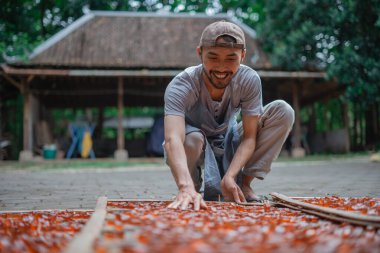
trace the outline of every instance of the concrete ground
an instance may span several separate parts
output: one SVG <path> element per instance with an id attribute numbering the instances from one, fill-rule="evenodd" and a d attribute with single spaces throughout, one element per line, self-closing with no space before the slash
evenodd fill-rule
<path id="1" fill-rule="evenodd" d="M 0 210 L 75 209 L 94 209 L 97 197 L 105 195 L 109 198 L 139 198 L 170 199 L 176 194 L 177 190 L 169 168 L 162 164 L 114 168 L 51 169 L 46 170 L 11 169 L 0 165 Z M 254 180 L 253 186 L 257 194 L 263 195 L 275 191 L 290 196 L 318 196 L 335 195 L 351 197 L 380 197 L 380 163 L 372 163 L 365 156 L 360 158 L 340 159 L 327 161 L 287 162 L 275 162 L 270 173 L 264 181 Z"/>

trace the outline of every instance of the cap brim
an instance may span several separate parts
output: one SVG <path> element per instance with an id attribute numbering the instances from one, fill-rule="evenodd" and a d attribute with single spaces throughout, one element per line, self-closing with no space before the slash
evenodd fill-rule
<path id="1" fill-rule="evenodd" d="M 200 45 L 200 47 L 219 47 L 232 48 L 245 49 L 245 45 L 243 44 L 231 42 L 224 42 L 206 41 L 202 41 Z"/>

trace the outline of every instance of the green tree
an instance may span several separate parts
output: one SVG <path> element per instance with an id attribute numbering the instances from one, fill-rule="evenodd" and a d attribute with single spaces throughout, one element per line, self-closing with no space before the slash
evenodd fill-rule
<path id="1" fill-rule="evenodd" d="M 261 30 L 261 34 L 265 50 L 270 53 L 272 63 L 278 68 L 290 70 L 308 69 L 313 70 L 325 70 L 331 78 L 336 78 L 339 83 L 347 87 L 346 96 L 352 101 L 359 104 L 364 108 L 380 101 L 380 62 L 378 58 L 380 52 L 380 2 L 375 0 L 366 0 L 362 1 L 350 0 L 340 1 L 320 0 L 288 1 L 268 0 L 266 4 L 266 19 Z"/>
<path id="2" fill-rule="evenodd" d="M 265 21 L 262 25 L 261 36 L 265 50 L 269 53 L 272 62 L 276 68 L 290 70 L 322 70 L 327 72 L 329 78 L 334 78 L 340 85 L 344 86 L 346 91 L 342 99 L 350 107 L 351 123 L 351 132 L 354 148 L 373 147 L 380 141 L 379 121 L 380 117 L 380 63 L 378 59 L 380 52 L 380 2 L 375 0 L 337 0 L 333 1 L 325 0 L 305 0 L 301 1 L 293 0 L 267 0 L 265 8 Z M 328 105 L 329 110 L 335 110 L 332 105 Z"/>

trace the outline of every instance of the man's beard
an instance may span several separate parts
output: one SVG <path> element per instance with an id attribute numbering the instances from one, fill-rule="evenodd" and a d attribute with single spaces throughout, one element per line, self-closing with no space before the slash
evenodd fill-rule
<path id="1" fill-rule="evenodd" d="M 203 66 L 202 68 L 204 73 L 208 80 L 214 88 L 219 89 L 224 89 L 228 86 L 231 81 L 232 77 L 232 72 L 227 72 L 227 73 L 226 77 L 221 80 L 215 76 L 216 71 L 210 71 L 209 74 Z M 224 71 L 223 73 L 225 73 Z"/>

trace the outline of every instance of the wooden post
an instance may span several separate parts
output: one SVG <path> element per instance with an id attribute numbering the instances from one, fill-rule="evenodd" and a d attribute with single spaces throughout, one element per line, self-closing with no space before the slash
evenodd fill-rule
<path id="1" fill-rule="evenodd" d="M 346 102 L 342 104 L 343 117 L 344 121 L 344 128 L 346 132 L 346 141 L 345 139 L 346 144 L 345 151 L 348 152 L 350 151 L 350 131 L 349 122 L 348 107 L 348 103 Z"/>
<path id="2" fill-rule="evenodd" d="M 293 135 L 293 145 L 292 156 L 297 157 L 302 157 L 306 154 L 305 153 L 304 149 L 302 149 L 301 144 L 301 128 L 300 115 L 299 94 L 299 90 L 298 83 L 293 83 L 292 86 L 292 96 L 293 108 L 295 112 L 295 119 Z"/>
<path id="3" fill-rule="evenodd" d="M 123 101 L 124 91 L 123 82 L 123 78 L 119 76 L 118 81 L 118 118 L 117 145 L 117 149 L 115 153 L 115 158 L 118 160 L 125 160 L 128 158 L 128 154 L 126 150 L 125 149 L 125 144 L 124 137 L 125 139 L 124 133 L 123 124 L 123 108 L 124 110 Z"/>
<path id="4" fill-rule="evenodd" d="M 317 130 L 317 126 L 316 115 L 315 103 L 313 103 L 310 107 L 310 112 L 311 110 L 309 120 L 309 132 L 313 135 L 315 135 Z"/>
<path id="5" fill-rule="evenodd" d="M 99 106 L 98 109 L 97 127 L 96 129 L 95 136 L 97 138 L 102 139 L 103 124 L 104 120 L 104 106 Z"/>
<path id="6" fill-rule="evenodd" d="M 30 127 L 31 120 L 30 115 L 30 94 L 29 90 L 25 81 L 23 80 L 22 84 L 23 86 L 23 93 L 22 91 L 24 101 L 23 108 L 23 149 L 26 150 L 31 150 L 31 146 L 30 135 L 31 134 Z"/>
<path id="7" fill-rule="evenodd" d="M 120 150 L 124 149 L 125 145 L 124 136 L 124 132 L 122 122 L 123 124 L 123 92 L 124 94 L 123 85 L 123 80 L 120 76 L 118 79 L 118 125 L 117 146 L 119 150 Z"/>
<path id="8" fill-rule="evenodd" d="M 27 79 L 22 79 L 20 87 L 21 88 L 20 90 L 23 96 L 24 101 L 23 110 L 23 149 L 20 153 L 19 156 L 19 160 L 24 161 L 29 161 L 33 159 L 32 146 L 32 134 L 33 128 L 32 130 L 31 110 L 31 106 L 30 91 L 28 85 Z"/>

